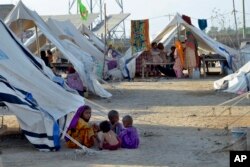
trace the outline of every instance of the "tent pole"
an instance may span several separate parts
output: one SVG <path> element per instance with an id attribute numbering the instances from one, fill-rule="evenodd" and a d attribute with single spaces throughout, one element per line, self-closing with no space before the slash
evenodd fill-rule
<path id="1" fill-rule="evenodd" d="M 36 36 L 36 40 L 37 52 L 38 56 L 40 54 L 39 41 L 38 35 L 37 26 L 35 26 Z"/>
<path id="2" fill-rule="evenodd" d="M 238 29 L 236 15 L 235 2 L 234 0 L 233 1 L 233 10 L 235 23 L 236 33 L 236 38 L 238 46 L 238 49 L 240 47 L 240 43 L 238 33 Z"/>
<path id="3" fill-rule="evenodd" d="M 180 40 L 180 36 L 179 23 L 177 19 L 177 40 L 181 41 Z"/>
<path id="4" fill-rule="evenodd" d="M 23 39 L 23 27 L 22 20 L 20 18 L 18 21 L 20 29 L 20 37 L 22 44 L 24 42 Z"/>
<path id="5" fill-rule="evenodd" d="M 106 20 L 107 22 L 106 17 L 106 3 L 104 3 L 104 29 L 105 27 L 104 36 L 104 44 L 105 46 L 104 51 L 104 55 L 103 68 L 103 72 L 102 70 L 103 77 L 102 77 L 104 80 L 104 75 L 105 71 L 104 73 L 105 67 L 105 60 L 107 52 L 107 46 L 106 48 L 107 44 L 106 32 L 107 30 L 107 24 Z"/>
<path id="6" fill-rule="evenodd" d="M 246 37 L 246 25 L 245 12 L 245 0 L 242 0 L 243 12 L 243 39 L 247 38 Z"/>

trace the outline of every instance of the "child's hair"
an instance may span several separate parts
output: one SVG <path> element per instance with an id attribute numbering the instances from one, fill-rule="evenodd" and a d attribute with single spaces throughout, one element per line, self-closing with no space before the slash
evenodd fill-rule
<path id="1" fill-rule="evenodd" d="M 48 49 L 47 52 L 47 54 L 52 55 L 52 53 L 50 49 Z"/>
<path id="2" fill-rule="evenodd" d="M 109 121 L 106 120 L 106 121 L 101 122 L 99 126 L 100 126 L 100 130 L 105 133 L 109 132 L 111 130 L 111 126 L 109 122 Z"/>
<path id="3" fill-rule="evenodd" d="M 175 46 L 171 46 L 171 51 L 175 51 L 176 47 Z"/>
<path id="4" fill-rule="evenodd" d="M 157 43 L 156 42 L 152 42 L 151 45 L 152 49 L 155 45 L 157 48 Z"/>
<path id="5" fill-rule="evenodd" d="M 165 49 L 164 48 L 164 47 L 163 43 L 158 43 L 157 48 L 161 50 Z"/>
<path id="6" fill-rule="evenodd" d="M 118 111 L 114 110 L 111 110 L 110 112 L 109 110 L 108 117 L 110 121 L 114 116 L 119 116 L 119 115 Z"/>
<path id="7" fill-rule="evenodd" d="M 133 123 L 133 118 L 129 115 L 127 115 L 123 117 L 122 121 L 125 122 L 126 122 L 130 125 L 134 124 Z"/>

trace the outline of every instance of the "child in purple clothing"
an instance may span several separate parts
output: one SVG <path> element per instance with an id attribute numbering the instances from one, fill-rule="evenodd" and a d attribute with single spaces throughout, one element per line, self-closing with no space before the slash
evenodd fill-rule
<path id="1" fill-rule="evenodd" d="M 133 127 L 133 120 L 131 116 L 129 115 L 125 115 L 122 120 L 124 128 L 119 135 L 119 137 L 121 141 L 122 145 L 120 146 L 123 148 L 133 149 L 138 148 L 139 144 L 139 136 L 135 127 Z"/>
<path id="2" fill-rule="evenodd" d="M 119 135 L 122 129 L 122 125 L 123 124 L 119 123 L 119 113 L 115 110 L 111 110 L 110 112 L 109 110 L 108 117 L 109 120 L 111 125 L 111 130 L 113 130 L 117 136 Z"/>

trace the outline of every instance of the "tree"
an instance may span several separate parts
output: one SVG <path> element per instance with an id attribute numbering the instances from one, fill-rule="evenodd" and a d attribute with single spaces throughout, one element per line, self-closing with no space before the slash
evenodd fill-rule
<path id="1" fill-rule="evenodd" d="M 219 28 L 217 27 L 212 26 L 208 32 L 207 34 L 211 37 L 213 38 L 217 36 L 218 34 Z"/>

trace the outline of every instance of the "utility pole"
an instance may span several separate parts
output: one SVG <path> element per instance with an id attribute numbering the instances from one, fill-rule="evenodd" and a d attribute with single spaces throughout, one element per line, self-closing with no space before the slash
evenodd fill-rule
<path id="1" fill-rule="evenodd" d="M 92 0 L 90 0 L 90 13 L 93 13 L 93 4 Z M 93 28 L 93 23 L 91 23 L 90 26 L 90 30 L 94 29 Z"/>
<path id="2" fill-rule="evenodd" d="M 69 7 L 68 5 L 69 9 L 68 7 L 68 14 L 71 14 L 71 10 L 73 6 L 76 1 L 77 0 L 69 0 L 68 3 Z"/>
<path id="3" fill-rule="evenodd" d="M 246 37 L 246 28 L 245 15 L 245 0 L 242 0 L 243 12 L 243 39 L 247 38 Z"/>
<path id="4" fill-rule="evenodd" d="M 238 46 L 239 47 L 240 47 L 240 43 L 238 34 L 238 30 L 236 16 L 235 3 L 235 1 L 233 0 L 233 10 L 235 23 L 236 33 L 236 38 Z"/>
<path id="5" fill-rule="evenodd" d="M 103 63 L 102 76 L 103 80 L 105 76 L 105 70 L 104 72 L 105 68 L 105 64 L 107 51 L 107 46 L 106 48 L 107 44 L 107 36 L 106 38 L 107 34 L 107 22 L 106 18 L 107 20 L 106 15 L 106 3 L 104 3 L 104 30 L 105 28 L 104 35 L 104 58 Z"/>

